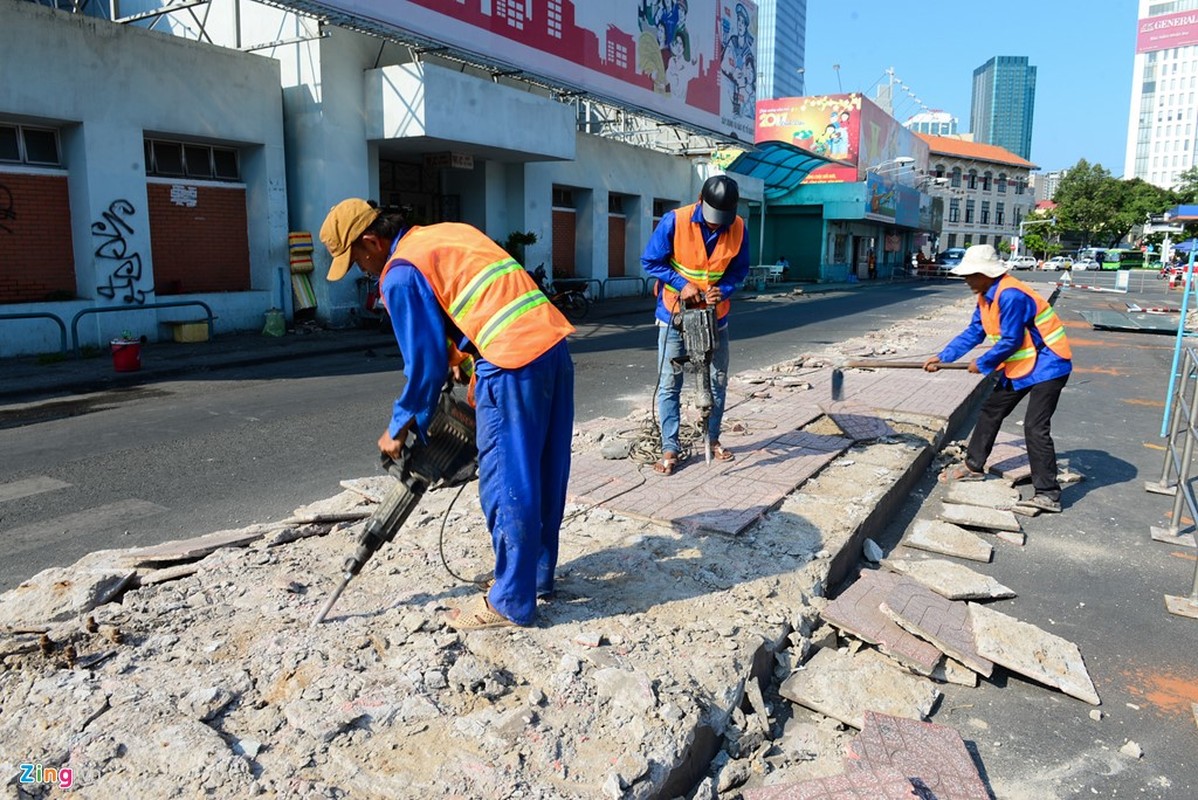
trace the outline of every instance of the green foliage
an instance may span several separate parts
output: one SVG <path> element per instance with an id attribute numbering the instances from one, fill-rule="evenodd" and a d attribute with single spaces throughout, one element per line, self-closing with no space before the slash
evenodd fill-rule
<path id="1" fill-rule="evenodd" d="M 1198 203 L 1198 166 L 1194 166 L 1179 174 L 1175 191 L 1176 197 L 1179 204 L 1193 204 Z"/>
<path id="2" fill-rule="evenodd" d="M 538 240 L 537 235 L 531 231 L 524 232 L 516 231 L 512 231 L 504 242 L 496 242 L 520 264 L 526 266 L 525 261 L 525 249 L 528 245 L 535 244 Z"/>
<path id="3" fill-rule="evenodd" d="M 997 244 L 996 249 L 1001 255 L 1009 255 L 1011 252 L 1011 246 L 1009 240 L 1003 239 Z"/>
<path id="4" fill-rule="evenodd" d="M 1055 212 L 1061 228 L 1079 233 L 1085 246 L 1114 247 L 1137 226 L 1142 225 L 1148 214 L 1160 214 L 1180 201 L 1178 195 L 1171 191 L 1157 187 L 1140 179 L 1123 180 L 1115 178 L 1099 164 L 1092 165 L 1082 158 L 1063 178 L 1054 197 L 1057 207 Z M 1198 194 L 1198 168 L 1193 168 L 1182 175 L 1183 182 L 1188 173 L 1194 190 Z"/>

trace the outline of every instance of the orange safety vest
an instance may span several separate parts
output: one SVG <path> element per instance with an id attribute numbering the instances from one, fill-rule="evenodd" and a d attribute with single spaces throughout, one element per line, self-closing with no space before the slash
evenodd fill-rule
<path id="1" fill-rule="evenodd" d="M 706 223 L 695 223 L 691 220 L 698 204 L 694 203 L 671 211 L 675 216 L 671 264 L 678 273 L 704 291 L 720 282 L 728 266 L 740 251 L 745 231 L 744 221 L 738 216 L 725 232 L 718 237 L 710 257 L 707 253 L 702 228 Z M 679 291 L 663 282 L 663 304 L 672 315 L 681 309 Z M 730 311 L 730 300 L 725 299 L 716 305 L 717 319 L 723 320 Z"/>
<path id="2" fill-rule="evenodd" d="M 1032 298 L 1036 304 L 1035 326 L 1045 345 L 1061 358 L 1071 361 L 1071 350 L 1062 324 L 1054 309 L 1025 283 L 1009 275 L 1004 275 L 1000 280 L 992 302 L 987 302 L 982 294 L 977 295 L 981 320 L 987 343 L 992 345 L 998 342 L 1001 336 L 999 297 L 1003 291 L 1012 290 L 1023 292 Z M 1032 372 L 1036 363 L 1037 349 L 1029 331 L 1025 329 L 1023 341 L 1018 349 L 1003 362 L 1002 368 L 1007 378 L 1014 379 L 1024 377 Z"/>
<path id="3" fill-rule="evenodd" d="M 521 265 L 505 251 L 472 226 L 460 223 L 440 223 L 429 226 L 414 226 L 403 235 L 380 277 L 380 287 L 388 270 L 398 261 L 406 261 L 414 265 L 428 281 L 441 308 L 478 350 L 482 358 L 504 369 L 515 369 L 529 364 L 574 331 L 573 327 L 535 284 Z"/>

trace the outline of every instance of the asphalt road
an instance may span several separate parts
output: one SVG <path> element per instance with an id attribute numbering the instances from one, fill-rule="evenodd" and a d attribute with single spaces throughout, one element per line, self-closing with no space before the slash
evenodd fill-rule
<path id="1" fill-rule="evenodd" d="M 1198 702 L 1198 621 L 1166 613 L 1163 595 L 1189 595 L 1194 579 L 1196 551 L 1151 541 L 1149 526 L 1166 526 L 1174 499 L 1146 492 L 1143 484 L 1160 479 L 1163 462 L 1160 433 L 1176 335 L 1092 330 L 1078 312 L 1085 310 L 1124 310 L 1127 300 L 1143 305 L 1179 305 L 1181 296 L 1148 277 L 1140 294 L 1139 275 L 1133 274 L 1130 296 L 1070 289 L 1056 302 L 1073 346 L 1075 369 L 1052 422 L 1058 456 L 1087 480 L 1064 489 L 1062 513 L 1023 520 L 1028 542 L 1021 548 L 997 542 L 993 562 L 977 568 L 1018 592 L 1018 597 L 991 606 L 1078 644 L 1101 700 L 1102 719 L 1091 719 L 1092 706 L 1011 675 L 971 689 L 949 685 L 933 719 L 956 728 L 975 747 L 998 798 L 1005 800 L 1051 800 L 1132 797 L 1190 800 L 1198 797 L 1198 765 L 1194 758 L 1198 729 L 1191 703 Z M 896 542 L 913 517 L 932 518 L 943 490 L 930 473 L 888 532 L 888 543 Z M 1074 281 L 1112 286 L 1113 276 L 1078 273 Z M 1004 431 L 1020 434 L 1023 405 L 1005 422 Z M 1119 752 L 1128 739 L 1143 748 L 1143 759 L 1132 758 Z M 1020 273 L 1021 278 L 1044 282 L 1043 274 Z M 1186 511 L 1182 529 L 1193 524 Z"/>
<path id="2" fill-rule="evenodd" d="M 402 383 L 396 348 L 389 336 L 380 333 L 378 346 L 368 351 L 201 373 L 194 379 L 156 383 L 137 390 L 107 393 L 88 402 L 78 415 L 0 430 L 0 487 L 22 481 L 45 482 L 31 488 L 44 489 L 0 504 L 0 527 L 7 557 L 0 561 L 0 591 L 47 567 L 71 563 L 92 550 L 146 545 L 288 516 L 296 507 L 338 493 L 340 480 L 377 473 L 376 441 Z M 887 283 L 800 298 L 776 296 L 738 301 L 733 312 L 732 371 L 774 364 L 816 346 L 867 333 L 961 296 L 962 283 L 947 282 Z M 576 363 L 576 415 L 581 422 L 601 415 L 620 418 L 646 403 L 656 378 L 656 334 L 647 305 L 644 311 L 582 324 L 571 345 Z"/>

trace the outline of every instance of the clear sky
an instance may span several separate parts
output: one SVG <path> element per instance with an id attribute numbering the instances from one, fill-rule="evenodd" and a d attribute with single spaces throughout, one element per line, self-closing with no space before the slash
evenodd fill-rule
<path id="1" fill-rule="evenodd" d="M 1030 160 L 1046 172 L 1072 166 L 1081 158 L 1101 164 L 1117 178 L 1123 174 L 1138 8 L 1137 0 L 821 0 L 807 0 L 805 94 L 810 95 L 860 91 L 872 99 L 888 68 L 929 108 L 948 111 L 959 119 L 959 132 L 969 132 L 973 70 L 995 56 L 1026 56 L 1038 70 Z M 902 121 L 922 109 L 902 89 L 895 89 L 895 116 Z"/>

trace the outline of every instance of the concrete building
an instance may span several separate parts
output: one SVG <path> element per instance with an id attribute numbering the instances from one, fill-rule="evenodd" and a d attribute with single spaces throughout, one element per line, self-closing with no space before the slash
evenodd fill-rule
<path id="1" fill-rule="evenodd" d="M 930 175 L 935 179 L 945 179 L 946 205 L 938 250 L 982 244 L 997 245 L 1019 235 L 1019 226 L 1034 205 L 1035 199 L 1028 187 L 1030 174 L 1036 165 L 998 146 L 964 141 L 957 138 L 936 137 L 921 134 L 920 138 L 930 147 L 929 164 Z"/>
<path id="2" fill-rule="evenodd" d="M 424 221 L 467 221 L 502 243 L 512 233 L 532 233 L 524 264 L 583 279 L 610 296 L 642 290 L 639 256 L 656 222 L 671 209 L 696 200 L 702 181 L 715 172 L 712 143 L 752 140 L 753 98 L 733 91 L 715 69 L 729 55 L 751 53 L 752 34 L 728 44 L 692 15 L 692 48 L 708 47 L 708 57 L 676 60 L 688 73 L 648 74 L 638 59 L 661 52 L 609 26 L 598 34 L 573 18 L 575 4 L 564 0 L 531 0 L 526 4 L 470 3 L 447 24 L 435 0 L 404 1 L 403 15 L 428 29 L 484 30 L 493 23 L 532 38 L 527 63 L 505 68 L 470 55 L 469 41 L 431 41 L 388 23 L 329 8 L 355 4 L 211 0 L 200 16 L 153 2 L 121 1 L 122 24 L 15 0 L 0 0 L 0 43 L 7 69 L 0 118 L 0 357 L 59 350 L 68 334 L 54 323 L 85 313 L 69 345 L 101 347 L 124 329 L 155 342 L 182 313 L 162 302 L 187 302 L 186 317 L 211 308 L 218 333 L 261 329 L 268 309 L 294 310 L 288 254 L 288 232 L 316 233 L 330 205 L 347 196 L 411 205 Z M 336 327 L 355 324 L 363 307 L 365 279 L 354 270 L 340 282 L 325 281 L 329 258 L 317 242 L 311 283 L 317 320 Z M 546 52 L 558 58 L 597 51 L 605 57 L 576 83 L 546 80 Z M 762 203 L 762 182 L 740 175 L 743 216 Z M 644 103 L 604 104 L 595 87 L 647 97 Z M 100 17 L 118 4 L 90 2 L 79 6 Z M 44 232 L 65 229 L 70 231 L 46 250 Z M 588 15 L 614 13 L 609 7 L 585 7 Z M 761 232 L 749 227 L 755 257 Z"/>
<path id="3" fill-rule="evenodd" d="M 914 114 L 903 123 L 905 127 L 913 132 L 935 136 L 957 136 L 959 124 L 957 118 L 948 112 L 940 110 L 933 110 Z"/>
<path id="4" fill-rule="evenodd" d="M 1163 188 L 1174 188 L 1180 174 L 1195 165 L 1195 133 L 1196 115 L 1195 94 L 1198 76 L 1198 0 L 1140 0 L 1137 27 L 1136 51 L 1133 63 L 1127 141 L 1123 177 L 1138 178 Z"/>
<path id="5" fill-rule="evenodd" d="M 1034 190 L 1034 194 L 1036 202 L 1053 200 L 1061 181 L 1068 173 L 1068 169 L 1044 173 L 1037 173 L 1032 176 L 1032 183 Z"/>
<path id="6" fill-rule="evenodd" d="M 759 49 L 758 97 L 763 98 L 802 96 L 805 92 L 805 45 L 807 0 L 758 0 L 758 31 L 762 45 Z"/>
<path id="7" fill-rule="evenodd" d="M 1036 77 L 1036 67 L 1029 65 L 1027 57 L 996 56 L 974 70 L 971 111 L 971 131 L 975 142 L 996 145 L 1025 159 L 1029 159 L 1033 126 Z"/>

